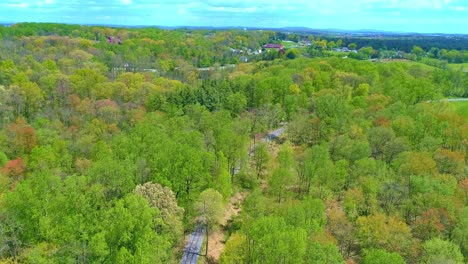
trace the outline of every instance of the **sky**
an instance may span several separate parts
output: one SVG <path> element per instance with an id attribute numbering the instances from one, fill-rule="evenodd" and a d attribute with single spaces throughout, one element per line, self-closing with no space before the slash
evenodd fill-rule
<path id="1" fill-rule="evenodd" d="M 276 0 L 232 0 L 228 1 L 206 0 L 202 1 L 180 0 L 38 0 L 0 0 L 0 22 L 53 22 L 83 24 L 140 25 L 163 26 L 214 26 L 221 27 L 230 26 L 276 28 L 287 27 L 307 27 L 317 29 L 343 29 L 348 30 L 371 29 L 404 32 L 437 33 L 459 33 L 468 34 L 468 0 L 302 0 L 298 1 Z"/>

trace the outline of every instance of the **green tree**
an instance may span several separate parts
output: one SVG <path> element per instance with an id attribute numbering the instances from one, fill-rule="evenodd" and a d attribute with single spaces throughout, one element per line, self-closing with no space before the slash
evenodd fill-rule
<path id="1" fill-rule="evenodd" d="M 222 152 L 218 153 L 217 158 L 215 165 L 216 166 L 213 174 L 214 178 L 213 183 L 216 190 L 220 192 L 222 196 L 226 199 L 230 197 L 232 193 L 232 187 L 231 176 L 228 171 L 227 168 L 227 161 Z"/>
<path id="2" fill-rule="evenodd" d="M 363 54 L 365 57 L 366 58 L 371 58 L 372 55 L 376 53 L 375 52 L 373 48 L 371 47 L 364 47 L 360 49 L 359 48 L 359 53 Z"/>
<path id="3" fill-rule="evenodd" d="M 357 48 L 357 44 L 355 43 L 352 43 L 348 44 L 348 46 L 351 50 L 355 50 Z"/>
<path id="4" fill-rule="evenodd" d="M 465 154 L 461 152 L 457 152 L 444 149 L 440 149 L 435 153 L 434 158 L 440 173 L 447 173 L 457 175 L 462 174 L 464 170 L 465 164 Z"/>
<path id="5" fill-rule="evenodd" d="M 247 98 L 241 93 L 235 93 L 228 96 L 227 99 L 225 107 L 230 111 L 233 116 L 239 116 L 245 109 L 247 105 Z"/>
<path id="6" fill-rule="evenodd" d="M 158 209 L 165 224 L 161 227 L 165 232 L 173 235 L 173 242 L 177 241 L 181 237 L 183 233 L 183 227 L 182 218 L 185 210 L 177 205 L 177 201 L 173 192 L 168 188 L 162 186 L 158 184 L 148 182 L 142 185 L 137 185 L 134 190 L 134 193 L 143 197 L 146 199 L 151 207 Z"/>
<path id="7" fill-rule="evenodd" d="M 224 209 L 223 198 L 221 194 L 215 190 L 210 188 L 211 189 L 207 189 L 201 193 L 195 207 L 196 207 L 199 212 L 204 222 L 205 221 L 209 228 L 215 228 L 221 221 L 224 214 Z"/>
<path id="8" fill-rule="evenodd" d="M 213 229 L 218 228 L 218 226 L 221 222 L 224 215 L 224 209 L 223 198 L 221 194 L 215 190 L 210 188 L 203 191 L 200 195 L 198 200 L 195 205 L 196 210 L 198 211 L 200 216 L 200 220 L 207 225 L 207 232 Z M 209 235 L 207 235 L 206 246 L 206 255 L 208 251 L 208 239 Z"/>
<path id="9" fill-rule="evenodd" d="M 461 212 L 458 218 L 458 222 L 455 226 L 454 230 L 453 231 L 453 238 L 454 242 L 458 244 L 460 247 L 461 251 L 466 259 L 468 259 L 468 207 L 465 206 Z"/>
<path id="10" fill-rule="evenodd" d="M 415 254 L 414 249 L 414 244 L 415 242 L 413 238 L 409 227 L 402 221 L 394 216 L 387 217 L 382 214 L 377 214 L 373 215 L 359 217 L 356 222 L 357 228 L 357 233 L 356 235 L 362 247 L 367 248 L 383 248 L 390 252 L 397 252 L 408 259 L 413 259 Z"/>
<path id="11" fill-rule="evenodd" d="M 44 93 L 37 84 L 33 82 L 26 81 L 18 84 L 21 89 L 17 90 L 20 94 L 20 96 L 24 98 L 24 111 L 22 112 L 26 118 L 32 117 L 33 114 L 38 111 L 44 102 Z"/>
<path id="12" fill-rule="evenodd" d="M 247 154 L 247 148 L 249 131 L 248 123 L 242 120 L 236 119 L 232 120 L 227 112 L 221 111 L 216 113 L 212 116 L 211 125 L 212 125 L 211 132 L 214 138 L 214 142 L 212 143 L 215 153 L 222 152 L 226 158 L 229 172 L 231 175 L 231 180 L 233 183 L 236 169 L 239 169 L 241 158 Z"/>
<path id="13" fill-rule="evenodd" d="M 322 174 L 325 172 L 320 169 L 325 167 L 328 168 L 332 165 L 330 160 L 329 153 L 327 145 L 316 145 L 306 151 L 304 162 L 303 160 L 302 164 L 303 168 L 300 169 L 303 170 L 302 180 L 305 188 L 305 192 L 309 194 L 312 184 L 316 184 L 318 185 L 322 183 L 318 180 L 321 178 L 318 174 Z"/>
<path id="14" fill-rule="evenodd" d="M 124 162 L 114 159 L 110 156 L 105 155 L 98 158 L 93 162 L 88 174 L 95 182 L 101 184 L 105 186 L 107 199 L 111 200 L 114 198 L 121 197 L 126 194 L 130 192 L 135 186 L 134 178 L 131 176 L 134 172 L 134 166 L 128 161 Z"/>
<path id="15" fill-rule="evenodd" d="M 77 93 L 82 98 L 89 97 L 95 90 L 98 84 L 105 82 L 106 78 L 100 73 L 93 69 L 89 68 L 84 68 L 82 69 L 78 69 L 74 74 L 70 76 L 70 80 L 73 88 L 73 92 Z"/>
<path id="16" fill-rule="evenodd" d="M 248 245 L 247 238 L 245 235 L 238 233 L 233 233 L 230 237 L 226 244 L 225 248 L 220 258 L 220 263 L 224 264 L 237 263 L 246 263 L 246 259 L 248 255 Z"/>
<path id="17" fill-rule="evenodd" d="M 411 52 L 418 57 L 420 57 L 424 55 L 425 53 L 425 51 L 419 46 L 413 46 L 412 50 Z"/>
<path id="18" fill-rule="evenodd" d="M 340 96 L 336 95 L 334 91 L 324 90 L 322 95 L 317 97 L 314 103 L 315 108 L 315 112 L 321 123 L 320 125 L 325 126 L 326 129 L 320 129 L 326 133 L 322 132 L 321 139 L 327 139 L 330 134 L 331 130 L 338 131 L 342 131 L 344 132 L 347 127 L 349 121 L 349 117 L 350 109 L 349 104 Z"/>
<path id="19" fill-rule="evenodd" d="M 298 113 L 293 116 L 288 124 L 287 129 L 288 138 L 294 143 L 299 145 L 304 144 L 311 145 L 319 140 L 321 136 L 321 123 L 319 119 L 310 119 L 309 114 L 303 113 Z"/>
<path id="20" fill-rule="evenodd" d="M 286 57 L 289 59 L 294 59 L 298 57 L 299 53 L 300 52 L 296 49 L 291 49 L 286 52 Z"/>
<path id="21" fill-rule="evenodd" d="M 154 231 L 156 226 L 158 210 L 150 207 L 146 199 L 140 196 L 129 194 L 122 199 L 117 201 L 114 207 L 107 212 L 104 223 L 106 225 L 105 232 L 105 237 L 109 250 L 109 254 L 106 258 L 105 262 L 116 263 L 160 263 L 169 261 L 169 251 L 170 245 L 169 241 L 159 235 Z"/>
<path id="22" fill-rule="evenodd" d="M 8 159 L 8 158 L 4 152 L 0 151 L 0 167 L 2 167 L 7 163 Z"/>
<path id="23" fill-rule="evenodd" d="M 313 241 L 309 243 L 304 263 L 319 264 L 341 264 L 345 263 L 342 256 L 338 250 L 337 246 L 333 244 L 329 243 L 324 243 Z"/>
<path id="24" fill-rule="evenodd" d="M 270 191 L 276 196 L 279 203 L 286 197 L 286 191 L 287 187 L 291 184 L 294 179 L 292 169 L 294 165 L 294 158 L 293 149 L 291 143 L 285 142 L 281 147 L 278 153 L 277 159 L 278 163 L 278 167 L 273 172 L 269 181 L 270 187 Z"/>
<path id="25" fill-rule="evenodd" d="M 391 128 L 383 127 L 374 127 L 369 131 L 368 136 L 368 140 L 371 147 L 373 157 L 377 158 L 382 157 L 386 149 L 393 140 L 395 136 L 394 132 Z"/>
<path id="26" fill-rule="evenodd" d="M 278 168 L 273 171 L 269 183 L 269 187 L 272 194 L 277 198 L 277 202 L 280 203 L 287 197 L 287 191 L 288 185 L 289 187 L 291 183 L 294 178 L 292 172 L 288 169 L 282 168 Z"/>
<path id="27" fill-rule="evenodd" d="M 343 45 L 343 40 L 342 39 L 338 39 L 337 43 L 336 41 L 336 46 L 338 47 L 342 47 Z"/>
<path id="28" fill-rule="evenodd" d="M 278 153 L 278 157 L 277 158 L 279 167 L 285 169 L 289 170 L 293 168 L 294 164 L 294 155 L 292 145 L 290 142 L 285 142 L 281 147 Z"/>
<path id="29" fill-rule="evenodd" d="M 285 208 L 283 213 L 283 217 L 287 224 L 295 227 L 304 229 L 308 234 L 313 234 L 322 231 L 326 224 L 325 207 L 324 203 L 321 200 L 317 199 L 306 198 L 306 199 L 297 204 L 289 205 Z"/>
<path id="30" fill-rule="evenodd" d="M 255 220 L 248 228 L 245 232 L 248 238 L 248 244 L 251 245 L 247 258 L 247 263 L 259 263 L 259 262 L 271 264 L 276 263 L 303 263 L 303 260 L 306 253 L 306 232 L 302 229 L 288 226 L 282 218 L 274 217 L 264 217 Z"/>
<path id="31" fill-rule="evenodd" d="M 252 161 L 257 177 L 257 178 L 261 177 L 269 166 L 268 167 L 271 158 L 269 153 L 267 144 L 266 144 L 262 142 L 256 144 L 253 150 L 253 154 Z"/>
<path id="32" fill-rule="evenodd" d="M 462 255 L 458 246 L 449 241 L 445 241 L 438 238 L 434 238 L 425 242 L 422 247 L 422 252 L 421 259 L 420 263 L 426 264 L 445 263 L 449 263 L 460 264 L 464 263 L 464 259 Z"/>

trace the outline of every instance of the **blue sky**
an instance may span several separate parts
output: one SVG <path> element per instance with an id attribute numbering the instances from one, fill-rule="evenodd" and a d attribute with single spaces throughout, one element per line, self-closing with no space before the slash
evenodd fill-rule
<path id="1" fill-rule="evenodd" d="M 165 0 L 159 1 L 147 0 L 15 0 L 0 0 L 0 22 L 56 22 L 86 24 L 151 25 L 170 26 L 231 26 L 254 27 L 292 27 L 297 26 L 324 29 L 330 28 L 343 29 L 375 29 L 393 31 L 436 33 L 463 33 L 468 34 L 468 0 L 311 0 L 290 1 L 262 0 L 255 0 L 251 1 L 241 0 L 222 1 L 210 0 L 199 1 L 181 0 Z"/>

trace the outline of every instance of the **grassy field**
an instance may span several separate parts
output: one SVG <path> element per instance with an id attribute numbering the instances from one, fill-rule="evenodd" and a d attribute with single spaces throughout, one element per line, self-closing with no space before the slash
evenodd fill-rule
<path id="1" fill-rule="evenodd" d="M 454 70 L 459 70 L 463 68 L 466 71 L 468 71 L 468 63 L 462 63 L 460 64 L 448 64 L 448 67 Z"/>
<path id="2" fill-rule="evenodd" d="M 428 70 L 432 70 L 436 68 L 436 67 L 422 63 L 423 62 L 409 60 L 405 59 L 395 59 L 391 60 L 387 59 L 382 60 L 383 63 L 403 63 L 407 64 L 411 66 L 416 65 L 421 67 L 424 69 Z"/>
<path id="3" fill-rule="evenodd" d="M 465 101 L 461 102 L 451 102 L 451 103 L 455 108 L 455 109 L 458 113 L 462 115 L 467 119 L 468 119 L 468 101 Z"/>
<path id="4" fill-rule="evenodd" d="M 282 41 L 282 43 L 281 43 L 284 47 L 286 49 L 295 48 L 299 48 L 297 43 L 288 41 Z"/>
<path id="5" fill-rule="evenodd" d="M 424 65 L 424 67 L 431 68 L 436 68 L 435 66 L 424 64 L 426 63 L 421 62 L 408 60 L 404 59 L 400 59 L 392 60 L 385 59 L 381 61 L 384 62 L 388 63 L 397 62 L 401 62 L 410 64 L 415 65 Z M 466 72 L 468 72 L 468 63 L 460 63 L 454 64 L 456 63 L 449 63 L 451 64 L 447 64 L 448 68 L 452 70 L 456 70 L 457 71 L 462 69 Z"/>

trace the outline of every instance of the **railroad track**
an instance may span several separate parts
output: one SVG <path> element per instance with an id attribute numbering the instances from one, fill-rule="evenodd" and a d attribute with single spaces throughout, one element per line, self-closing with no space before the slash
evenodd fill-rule
<path id="1" fill-rule="evenodd" d="M 183 264 L 196 264 L 200 255 L 200 252 L 206 229 L 205 225 L 203 225 L 199 223 L 196 228 L 194 232 L 193 231 L 186 246 L 184 250 L 184 253 L 182 259 L 180 263 Z"/>

